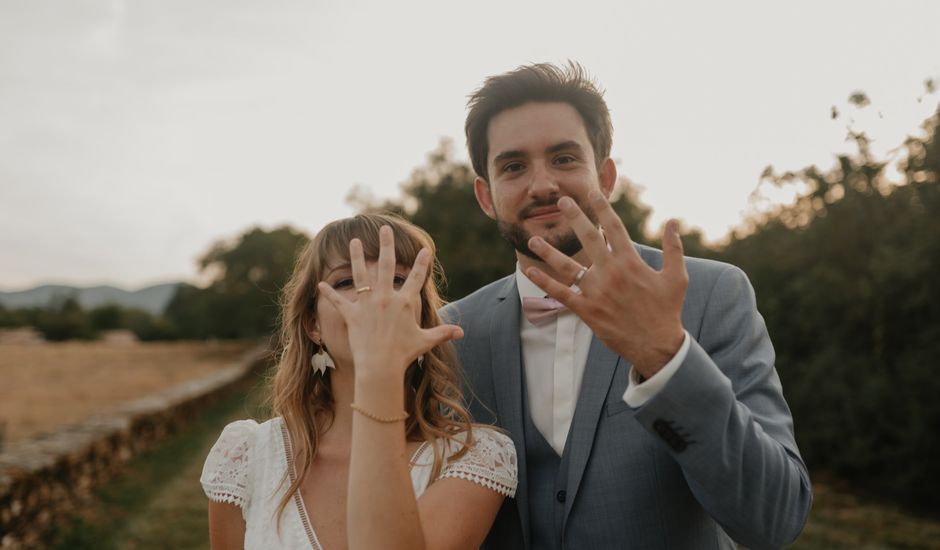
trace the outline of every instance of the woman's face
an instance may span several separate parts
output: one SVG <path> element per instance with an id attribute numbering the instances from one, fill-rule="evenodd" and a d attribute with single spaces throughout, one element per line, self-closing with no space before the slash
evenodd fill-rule
<path id="1" fill-rule="evenodd" d="M 327 299 L 320 297 L 316 303 L 316 316 L 314 328 L 315 341 L 324 343 L 337 368 L 352 366 L 352 354 L 346 324 L 336 307 Z M 323 280 L 345 298 L 354 302 L 359 298 L 353 278 L 351 266 L 347 260 L 343 259 L 335 263 L 329 263 L 324 275 Z M 394 280 L 394 288 L 399 290 L 410 272 L 411 266 L 396 265 Z M 366 264 L 368 281 L 374 281 L 377 276 L 377 262 L 367 260 Z M 416 320 L 420 323 L 421 308 L 416 306 Z M 418 302 L 422 299 L 417 297 Z"/>

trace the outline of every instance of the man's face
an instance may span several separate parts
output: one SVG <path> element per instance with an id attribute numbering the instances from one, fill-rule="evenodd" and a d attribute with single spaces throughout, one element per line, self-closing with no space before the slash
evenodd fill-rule
<path id="1" fill-rule="evenodd" d="M 496 220 L 500 231 L 519 253 L 538 260 L 527 244 L 530 237 L 538 235 L 567 255 L 573 256 L 581 250 L 581 244 L 555 204 L 561 196 L 569 196 L 596 222 L 593 211 L 587 207 L 589 190 L 598 189 L 608 197 L 616 179 L 616 170 L 612 160 L 605 159 L 599 171 L 583 121 L 575 108 L 564 102 L 532 102 L 501 112 L 491 119 L 488 128 L 489 150 L 487 160 L 489 182 L 477 177 L 475 191 L 480 206 L 489 217 Z"/>

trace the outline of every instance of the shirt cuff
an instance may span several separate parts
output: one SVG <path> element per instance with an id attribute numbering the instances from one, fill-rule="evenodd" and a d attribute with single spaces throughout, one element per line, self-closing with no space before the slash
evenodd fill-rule
<path id="1" fill-rule="evenodd" d="M 668 382 L 685 359 L 690 347 L 690 337 L 687 331 L 684 331 L 684 339 L 677 353 L 655 374 L 641 383 L 638 377 L 639 373 L 631 366 L 628 386 L 623 396 L 624 402 L 632 408 L 639 408 L 660 391 Z"/>

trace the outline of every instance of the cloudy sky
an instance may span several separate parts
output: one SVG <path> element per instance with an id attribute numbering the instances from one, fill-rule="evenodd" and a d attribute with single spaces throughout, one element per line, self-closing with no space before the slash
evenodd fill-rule
<path id="1" fill-rule="evenodd" d="M 399 186 L 443 137 L 452 139 L 459 158 L 465 158 L 462 128 L 466 95 L 487 77 L 529 62 L 579 60 L 606 89 L 615 127 L 613 155 L 622 174 L 644 187 L 641 199 L 653 207 L 652 231 L 668 217 L 678 217 L 716 241 L 741 221 L 764 166 L 795 170 L 811 164 L 830 167 L 833 154 L 843 150 L 848 118 L 875 137 L 878 152 L 896 148 L 937 106 L 938 94 L 922 99 L 925 78 L 940 78 L 940 1 L 637 2 L 501 2 L 481 0 L 450 9 L 449 2 L 181 0 L 0 0 L 0 290 L 16 290 L 43 282 L 108 283 L 133 288 L 160 281 L 196 278 L 196 259 L 216 239 L 231 238 L 254 224 L 269 228 L 288 223 L 312 234 L 327 221 L 353 213 L 345 198 L 356 184 L 380 198 L 399 196 Z M 871 108 L 854 113 L 845 102 L 854 90 L 863 90 L 873 99 Z M 828 117 L 833 104 L 844 113 L 836 122 Z"/>

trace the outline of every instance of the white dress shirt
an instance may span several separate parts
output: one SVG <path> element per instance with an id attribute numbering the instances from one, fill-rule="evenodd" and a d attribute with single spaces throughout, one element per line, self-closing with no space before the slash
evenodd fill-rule
<path id="1" fill-rule="evenodd" d="M 536 326 L 520 315 L 520 338 L 530 417 L 538 430 L 558 454 L 562 455 L 577 402 L 593 334 L 587 324 L 568 309 L 560 311 L 556 318 L 548 320 Z M 657 393 L 678 369 L 688 352 L 689 338 L 687 332 L 679 351 L 660 371 L 640 384 L 633 368 L 629 374 L 629 383 L 623 399 L 631 407 L 638 408 Z M 527 297 L 546 297 L 545 293 L 525 275 L 517 264 L 515 275 L 521 303 Z"/>

